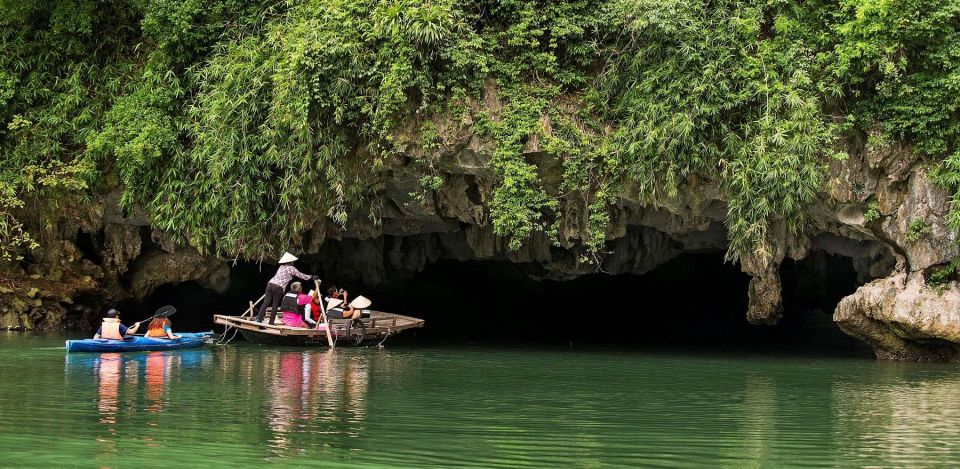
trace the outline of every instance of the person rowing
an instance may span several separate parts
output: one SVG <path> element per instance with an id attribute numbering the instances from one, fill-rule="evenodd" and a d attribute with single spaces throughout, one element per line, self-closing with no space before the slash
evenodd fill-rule
<path id="1" fill-rule="evenodd" d="M 172 325 L 170 320 L 166 317 L 158 317 L 153 319 L 152 319 L 148 326 L 148 330 L 144 335 L 145 337 L 152 338 L 160 338 L 173 340 L 181 337 L 172 333 Z"/>
<path id="2" fill-rule="evenodd" d="M 132 327 L 127 327 L 120 322 L 120 312 L 114 308 L 107 311 L 100 327 L 94 336 L 94 339 L 99 339 L 124 340 L 124 335 L 136 333 L 139 327 L 140 322 L 135 323 Z"/>
<path id="3" fill-rule="evenodd" d="M 316 278 L 315 276 L 306 274 L 299 271 L 292 265 L 298 258 L 286 251 L 279 261 L 280 265 L 276 274 L 268 282 L 264 295 L 263 300 L 255 320 L 258 322 L 262 322 L 264 318 L 266 309 L 269 305 L 271 309 L 270 319 L 268 324 L 273 324 L 279 307 L 284 295 L 284 289 L 294 276 L 304 280 L 312 280 Z"/>

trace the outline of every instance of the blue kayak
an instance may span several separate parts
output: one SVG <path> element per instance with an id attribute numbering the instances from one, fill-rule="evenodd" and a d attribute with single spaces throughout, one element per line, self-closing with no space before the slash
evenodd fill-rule
<path id="1" fill-rule="evenodd" d="M 149 338 L 141 336 L 128 336 L 125 340 L 98 339 L 66 340 L 66 352 L 112 352 L 172 350 L 198 348 L 205 344 L 205 338 L 212 335 L 213 331 L 194 333 L 174 333 L 182 337 L 175 339 Z"/>

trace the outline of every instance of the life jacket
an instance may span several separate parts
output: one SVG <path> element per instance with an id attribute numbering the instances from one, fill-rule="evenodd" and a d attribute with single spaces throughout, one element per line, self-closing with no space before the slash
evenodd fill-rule
<path id="1" fill-rule="evenodd" d="M 302 315 L 304 310 L 302 306 L 298 304 L 297 299 L 297 295 L 294 293 L 287 293 L 283 298 L 280 305 L 280 311 L 289 312 L 294 312 Z"/>
<path id="2" fill-rule="evenodd" d="M 120 320 L 113 318 L 104 318 L 101 327 L 100 337 L 106 339 L 123 340 L 123 336 L 120 332 Z"/>
<path id="3" fill-rule="evenodd" d="M 164 338 L 168 337 L 167 334 L 168 330 L 167 326 L 162 326 L 158 327 L 151 327 L 144 335 L 145 337 L 158 338 Z"/>

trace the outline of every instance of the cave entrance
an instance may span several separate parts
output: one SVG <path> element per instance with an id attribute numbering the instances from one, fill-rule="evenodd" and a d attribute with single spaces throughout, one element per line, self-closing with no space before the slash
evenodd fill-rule
<path id="1" fill-rule="evenodd" d="M 749 276 L 741 272 L 737 265 L 724 261 L 722 253 L 696 254 L 688 252 L 643 275 L 598 273 L 567 280 L 537 280 L 528 275 L 531 267 L 503 262 L 477 261 L 469 262 L 439 261 L 398 285 L 369 289 L 383 309 L 425 318 L 429 327 L 420 332 L 421 337 L 473 341 L 499 340 L 518 343 L 600 344 L 661 347 L 718 347 L 741 350 L 844 350 L 869 356 L 869 350 L 837 328 L 830 316 L 839 299 L 855 290 L 858 286 L 851 259 L 838 256 L 815 256 L 812 261 L 786 262 L 783 270 L 785 294 L 784 317 L 777 326 L 755 326 L 746 322 Z M 804 291 L 815 288 L 812 300 Z"/>
<path id="2" fill-rule="evenodd" d="M 851 258 L 814 253 L 803 261 L 785 261 L 781 270 L 784 292 L 785 315 L 777 326 L 748 325 L 745 318 L 749 278 L 735 264 L 724 262 L 722 253 L 681 255 L 644 275 L 598 273 L 567 280 L 537 280 L 537 266 L 497 261 L 465 261 L 443 260 L 427 265 L 423 271 L 385 285 L 343 285 L 355 295 L 359 293 L 374 299 L 376 309 L 425 318 L 429 327 L 391 339 L 401 341 L 504 342 L 520 344 L 649 346 L 654 347 L 717 347 L 741 350 L 848 350 L 868 356 L 870 350 L 838 329 L 830 316 L 839 299 L 858 288 L 856 276 Z M 247 308 L 247 302 L 258 298 L 276 266 L 240 263 L 232 267 L 229 290 L 221 294 L 191 282 L 160 287 L 147 299 L 120 306 L 136 312 L 125 316 L 128 321 L 144 316 L 159 307 L 169 303 L 181 309 L 174 319 L 177 330 L 201 330 L 213 328 L 212 314 L 239 314 Z M 322 272 L 326 286 L 335 280 L 336 272 Z"/>
<path id="3" fill-rule="evenodd" d="M 644 275 L 595 273 L 568 280 L 536 280 L 526 273 L 533 267 L 501 262 L 476 261 L 472 262 L 439 261 L 403 283 L 402 287 L 385 289 L 380 294 L 391 302 L 390 307 L 426 319 L 430 327 L 423 331 L 433 337 L 472 340 L 504 340 L 522 342 L 617 344 L 636 343 L 699 343 L 732 338 L 753 332 L 744 319 L 749 278 L 732 265 L 723 262 L 722 255 L 683 255 Z"/>

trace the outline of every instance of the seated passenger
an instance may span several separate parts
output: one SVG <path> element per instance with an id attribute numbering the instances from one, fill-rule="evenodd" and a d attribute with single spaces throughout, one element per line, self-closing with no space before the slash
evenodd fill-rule
<path id="1" fill-rule="evenodd" d="M 282 299 L 280 303 L 280 311 L 283 312 L 282 320 L 283 324 L 291 327 L 306 328 L 310 326 L 304 321 L 304 305 L 300 303 L 299 298 L 302 294 L 302 286 L 299 282 L 295 282 L 290 287 L 291 291 L 286 294 Z"/>
<path id="2" fill-rule="evenodd" d="M 361 317 L 362 312 L 356 309 L 348 303 L 348 292 L 343 289 L 338 289 L 335 285 L 328 289 L 328 296 L 326 299 L 328 307 L 326 312 L 328 319 L 357 319 Z"/>
<path id="3" fill-rule="evenodd" d="M 319 292 L 315 290 L 311 290 L 308 294 L 299 294 L 297 300 L 298 305 L 303 306 L 303 318 L 310 328 L 315 328 L 320 320 L 320 302 Z"/>
<path id="4" fill-rule="evenodd" d="M 148 330 L 144 336 L 150 338 L 154 338 L 177 339 L 181 337 L 172 334 L 171 322 L 168 318 L 155 318 L 149 323 Z"/>
<path id="5" fill-rule="evenodd" d="M 129 328 L 120 323 L 119 317 L 120 313 L 115 309 L 110 309 L 103 318 L 101 326 L 95 334 L 94 339 L 102 339 L 123 340 L 125 335 L 129 334 L 133 334 L 138 330 L 140 323 L 138 322 Z"/>

